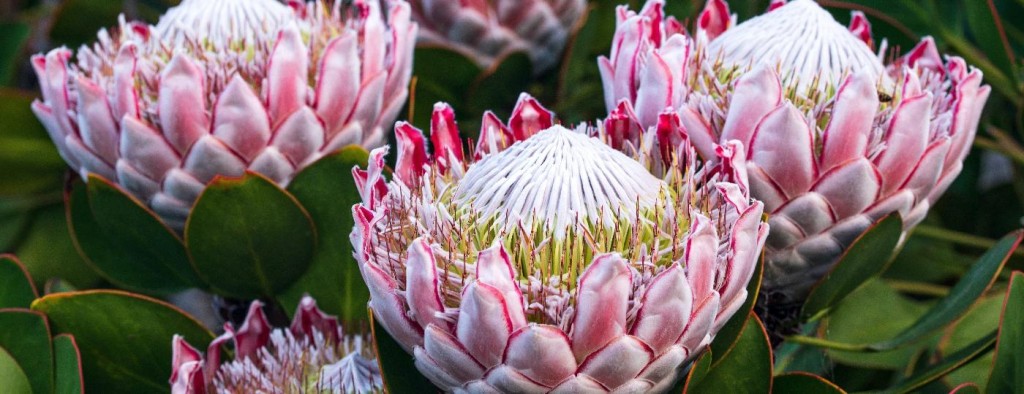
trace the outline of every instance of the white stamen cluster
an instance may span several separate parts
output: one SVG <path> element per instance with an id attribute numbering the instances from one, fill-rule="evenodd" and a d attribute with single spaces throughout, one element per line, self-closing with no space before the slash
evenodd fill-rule
<path id="1" fill-rule="evenodd" d="M 847 28 L 841 25 L 825 10 L 810 0 L 793 0 L 782 7 L 751 19 L 728 30 L 709 44 L 708 51 L 713 56 L 721 55 L 726 66 L 737 66 L 744 68 L 760 63 L 773 67 L 779 65 L 783 75 L 797 78 L 804 87 L 818 79 L 836 84 L 843 76 L 851 72 L 870 72 L 880 78 L 884 73 L 884 66 L 879 56 L 872 52 L 868 45 L 850 33 Z"/>
<path id="2" fill-rule="evenodd" d="M 294 19 L 292 10 L 276 0 L 184 0 L 180 6 L 172 8 L 162 16 L 156 27 L 156 33 L 178 45 L 182 45 L 186 42 L 196 38 L 196 32 L 203 32 L 202 40 L 212 43 L 243 42 L 255 42 L 269 34 L 275 34 L 286 23 Z"/>
<path id="3" fill-rule="evenodd" d="M 490 155 L 472 166 L 460 182 L 455 193 L 455 202 L 460 205 L 470 204 L 482 217 L 493 217 L 509 231 L 509 224 L 533 227 L 535 219 L 542 219 L 549 230 L 554 230 L 557 238 L 564 238 L 566 229 L 575 221 L 600 221 L 604 227 L 611 227 L 622 216 L 632 217 L 638 209 L 649 210 L 655 205 L 666 184 L 648 173 L 640 163 L 609 147 L 599 140 L 578 132 L 572 132 L 560 126 L 555 126 L 496 155 Z"/>
<path id="4" fill-rule="evenodd" d="M 269 62 L 279 31 L 290 24 L 296 27 L 309 48 L 309 73 L 316 76 L 321 65 L 320 56 L 331 41 L 358 28 L 367 10 L 350 5 L 345 1 L 335 1 L 330 4 L 322 0 L 308 2 L 303 10 L 295 10 L 273 0 L 186 0 L 181 6 L 171 8 L 152 30 L 121 18 L 114 34 L 101 30 L 93 47 L 82 46 L 77 55 L 77 66 L 79 73 L 96 82 L 107 91 L 115 91 L 120 78 L 132 78 L 139 91 L 138 98 L 146 112 L 141 115 L 152 124 L 159 124 L 159 115 L 156 110 L 161 75 L 176 54 L 185 53 L 204 73 L 203 86 L 208 108 L 216 104 L 218 96 L 235 76 L 241 76 L 258 93 L 267 81 Z"/>
<path id="5" fill-rule="evenodd" d="M 361 336 L 344 336 L 341 343 L 331 343 L 318 331 L 311 337 L 297 338 L 289 329 L 275 329 L 270 336 L 270 341 L 266 347 L 259 349 L 255 356 L 223 364 L 216 373 L 213 384 L 218 393 L 365 393 L 382 392 L 383 385 L 378 365 L 369 348 L 365 347 Z"/>
<path id="6" fill-rule="evenodd" d="M 719 181 L 719 175 L 697 170 L 696 154 L 684 148 L 684 156 L 651 161 L 651 140 L 629 149 L 635 158 L 615 150 L 602 140 L 604 131 L 594 128 L 569 129 L 557 125 L 467 166 L 467 170 L 442 172 L 434 168 L 411 187 L 402 182 L 390 182 L 388 194 L 383 201 L 388 213 L 367 258 L 396 277 L 405 277 L 406 250 L 414 239 L 425 236 L 433 246 L 444 303 L 450 307 L 446 318 L 455 319 L 463 288 L 475 278 L 478 253 L 499 243 L 504 245 L 517 272 L 530 321 L 568 327 L 575 303 L 575 290 L 580 274 L 599 254 L 615 252 L 628 261 L 634 271 L 636 294 L 642 294 L 648 280 L 681 257 L 694 212 L 714 219 L 724 214 L 709 184 Z M 728 228 L 719 228 L 718 233 L 727 234 Z"/>

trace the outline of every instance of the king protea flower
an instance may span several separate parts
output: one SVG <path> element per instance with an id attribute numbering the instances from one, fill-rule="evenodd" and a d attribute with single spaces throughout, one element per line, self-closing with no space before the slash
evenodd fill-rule
<path id="1" fill-rule="evenodd" d="M 96 45 L 79 49 L 75 63 L 69 50 L 62 48 L 32 58 L 44 98 L 32 106 L 71 168 L 85 177 L 91 173 L 114 181 L 148 205 L 172 226 L 180 229 L 195 199 L 214 176 L 242 176 L 246 170 L 257 172 L 283 185 L 299 170 L 326 154 L 350 143 L 373 147 L 382 143 L 382 125 L 392 123 L 406 100 L 416 28 L 410 20 L 410 7 L 401 1 L 290 2 L 291 7 L 273 0 L 186 0 L 167 12 L 156 27 L 122 21 L 116 33 L 101 31 Z"/>
<path id="2" fill-rule="evenodd" d="M 983 74 L 955 56 L 940 57 L 932 38 L 927 38 L 905 55 L 886 65 L 872 50 L 871 28 L 863 14 L 855 13 L 850 28 L 839 25 L 828 13 L 811 0 L 776 1 L 767 13 L 736 26 L 723 0 L 711 0 L 699 19 L 695 39 L 687 39 L 676 21 L 663 18 L 660 1 L 650 1 L 639 14 L 620 8 L 618 26 L 610 58 L 600 59 L 608 108 L 623 127 L 608 132 L 631 137 L 631 130 L 656 124 L 659 112 L 669 108 L 679 116 L 688 137 L 703 157 L 714 160 L 714 144 L 735 139 L 745 146 L 752 196 L 764 202 L 773 229 L 766 246 L 767 263 L 763 287 L 773 303 L 800 304 L 813 284 L 829 271 L 842 252 L 877 219 L 894 212 L 902 214 L 905 231 L 918 224 L 960 171 L 975 134 L 981 111 L 991 89 L 981 85 Z"/>
<path id="3" fill-rule="evenodd" d="M 253 301 L 243 324 L 237 330 L 229 323 L 225 325 L 225 333 L 210 343 L 205 356 L 178 335 L 172 340 L 173 356 L 170 382 L 173 394 L 236 393 L 372 393 L 383 391 L 383 383 L 378 364 L 368 337 L 361 335 L 346 335 L 335 317 L 324 314 L 316 305 L 315 301 L 307 296 L 302 299 L 289 328 L 274 328 L 270 326 L 259 301 Z M 221 364 L 221 347 L 229 341 L 233 344 L 234 360 Z"/>
<path id="4" fill-rule="evenodd" d="M 449 47 L 467 56 L 483 67 L 489 67 L 497 60 L 514 51 L 524 51 L 531 59 L 535 73 L 540 73 L 559 63 L 567 41 L 586 8 L 586 0 L 411 0 L 414 18 L 420 25 L 420 41 L 426 44 Z"/>
<path id="5" fill-rule="evenodd" d="M 588 392 L 602 390 L 634 392 L 665 391 L 742 305 L 768 227 L 761 222 L 762 203 L 750 200 L 745 191 L 743 156 L 732 145 L 720 148 L 721 159 L 715 167 L 700 166 L 682 138 L 675 114 L 666 113 L 663 123 L 642 133 L 645 143 L 616 150 L 601 129 L 583 125 L 573 131 L 553 123 L 553 115 L 524 94 L 507 125 L 488 112 L 474 153 L 465 152 L 450 106 L 436 105 L 430 135 L 435 155 L 428 155 L 423 133 L 404 122 L 396 126 L 399 153 L 392 182 L 382 180 L 384 148 L 372 151 L 367 171 L 353 170 L 364 201 L 353 208 L 357 223 L 351 237 L 364 279 L 370 288 L 372 308 L 381 324 L 413 355 L 420 371 L 443 390 L 475 392 Z"/>

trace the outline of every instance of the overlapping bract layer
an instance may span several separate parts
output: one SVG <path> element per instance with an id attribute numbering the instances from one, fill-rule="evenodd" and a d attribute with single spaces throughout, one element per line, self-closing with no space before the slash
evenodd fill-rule
<path id="1" fill-rule="evenodd" d="M 413 18 L 421 25 L 420 36 L 421 42 L 431 45 L 440 45 L 450 47 L 466 55 L 483 67 L 489 67 L 497 60 L 513 51 L 523 51 L 528 54 L 534 66 L 535 73 L 542 73 L 557 64 L 574 27 L 583 15 L 587 5 L 584 0 L 412 0 Z"/>
<path id="2" fill-rule="evenodd" d="M 699 354 L 747 298 L 746 288 L 767 233 L 767 225 L 761 222 L 762 204 L 747 197 L 743 154 L 734 143 L 720 148 L 718 165 L 701 167 L 670 115 L 663 124 L 641 132 L 644 143 L 614 145 L 603 129 L 584 126 L 572 131 L 554 124 L 553 115 L 528 96 L 523 95 L 507 126 L 491 113 L 486 114 L 475 152 L 465 153 L 450 107 L 436 105 L 430 134 L 434 155 L 428 155 L 424 134 L 405 123 L 397 125 L 398 160 L 392 182 L 382 179 L 384 149 L 372 151 L 368 170 L 353 170 L 364 201 L 353 208 L 356 224 L 351 236 L 377 319 L 415 358 L 418 369 L 442 389 L 457 392 L 580 392 L 616 390 L 628 393 L 667 390 L 691 360 Z"/>
<path id="3" fill-rule="evenodd" d="M 290 327 L 286 329 L 276 329 L 270 326 L 258 300 L 253 302 L 242 326 L 236 330 L 229 323 L 225 325 L 225 333 L 210 343 L 205 356 L 178 335 L 172 341 L 173 353 L 172 372 L 170 380 L 172 394 L 237 393 L 363 393 L 382 392 L 383 384 L 379 368 L 368 338 L 360 335 L 346 335 L 336 318 L 323 313 L 309 296 L 302 299 Z M 221 346 L 231 341 L 235 359 L 221 364 Z"/>
<path id="4" fill-rule="evenodd" d="M 991 89 L 981 85 L 982 74 L 958 57 L 940 58 L 933 41 L 928 37 L 906 55 L 885 66 L 871 50 L 870 26 L 862 14 L 854 13 L 849 31 L 837 23 L 813 1 L 774 2 L 768 13 L 736 27 L 724 1 L 712 0 L 698 20 L 696 36 L 689 39 L 673 20 L 663 18 L 660 1 L 652 1 L 638 14 L 620 7 L 619 22 L 610 58 L 600 59 L 608 110 L 618 126 L 607 132 L 634 139 L 636 130 L 655 124 L 661 113 L 677 113 L 687 136 L 704 158 L 714 158 L 714 143 L 738 139 L 746 148 L 752 196 L 763 201 L 771 215 L 772 233 L 768 241 L 764 289 L 783 302 L 800 302 L 814 283 L 827 273 L 841 253 L 875 220 L 894 211 L 903 215 L 906 230 L 919 223 L 960 171 L 976 131 L 981 111 Z"/>
<path id="5" fill-rule="evenodd" d="M 348 144 L 379 146 L 382 142 L 382 125 L 392 123 L 406 100 L 417 26 L 410 21 L 410 7 L 402 1 L 291 2 L 290 7 L 273 0 L 187 0 L 169 11 L 157 26 L 123 22 L 116 33 L 101 31 L 96 45 L 79 49 L 75 63 L 69 50 L 62 48 L 32 58 L 44 97 L 32 107 L 70 166 L 84 177 L 91 172 L 116 182 L 151 207 L 172 227 L 181 230 L 192 204 L 208 182 L 217 176 L 242 176 L 246 170 L 260 173 L 283 185 L 297 172 L 323 155 Z"/>

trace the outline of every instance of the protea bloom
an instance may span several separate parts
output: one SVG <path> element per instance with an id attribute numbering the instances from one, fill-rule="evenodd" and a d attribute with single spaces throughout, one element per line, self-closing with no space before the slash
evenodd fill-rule
<path id="1" fill-rule="evenodd" d="M 181 229 L 192 204 L 207 183 L 217 175 L 240 176 L 247 170 L 260 173 L 283 185 L 287 183 L 297 171 L 327 153 L 347 144 L 380 145 L 383 125 L 393 122 L 407 95 L 416 25 L 410 21 L 409 5 L 400 1 L 291 2 L 290 7 L 273 0 L 186 0 L 166 13 L 156 27 L 122 21 L 114 34 L 102 30 L 94 47 L 81 47 L 73 64 L 71 52 L 63 47 L 33 58 L 44 98 L 32 107 L 70 166 L 84 177 L 93 173 L 116 182 L 151 207 L 173 227 Z"/>
<path id="2" fill-rule="evenodd" d="M 829 13 L 810 0 L 778 1 L 767 13 L 735 26 L 724 1 L 712 0 L 699 19 L 695 40 L 684 37 L 677 22 L 663 19 L 660 2 L 652 1 L 638 14 L 620 8 L 618 28 L 610 58 L 600 59 L 608 108 L 621 124 L 648 127 L 656 123 L 658 112 L 668 108 L 679 115 L 687 136 L 704 158 L 714 159 L 714 144 L 735 139 L 745 146 L 752 196 L 763 201 L 770 214 L 771 234 L 766 245 L 767 263 L 763 287 L 771 304 L 800 304 L 813 284 L 829 271 L 842 252 L 877 219 L 892 212 L 901 213 L 906 231 L 922 220 L 928 210 L 959 173 L 974 136 L 990 87 L 981 86 L 982 74 L 957 57 L 939 55 L 932 39 L 928 37 L 907 54 L 886 65 L 872 50 L 870 27 L 863 15 L 855 12 L 849 29 L 838 24 Z M 628 135 L 628 126 L 608 132 Z"/>
<path id="3" fill-rule="evenodd" d="M 206 357 L 178 335 L 172 340 L 173 362 L 170 382 L 173 394 L 234 393 L 308 393 L 359 393 L 382 392 L 383 384 L 378 365 L 368 338 L 360 335 L 346 335 L 336 318 L 323 313 L 309 296 L 303 298 L 289 328 L 273 328 L 269 324 L 259 301 L 254 301 L 242 326 L 236 330 L 229 323 L 225 325 L 225 333 L 213 341 L 207 349 Z M 234 360 L 220 364 L 221 346 L 232 341 L 234 352 Z"/>
<path id="4" fill-rule="evenodd" d="M 436 155 L 428 155 L 422 133 L 404 122 L 396 126 L 399 153 L 395 175 L 388 184 L 381 177 L 385 148 L 372 151 L 368 171 L 353 170 L 364 201 L 353 208 L 357 223 L 351 236 L 356 256 L 371 293 L 370 304 L 382 325 L 413 355 L 420 371 L 445 391 L 490 392 L 522 392 L 618 390 L 624 392 L 664 391 L 741 305 L 768 227 L 761 222 L 762 203 L 750 200 L 745 191 L 742 154 L 731 146 L 719 148 L 723 159 L 714 167 L 699 166 L 682 137 L 674 114 L 665 114 L 665 123 L 643 132 L 644 144 L 614 150 L 602 129 L 583 125 L 573 131 L 553 123 L 553 115 L 528 96 L 523 95 L 507 126 L 488 112 L 474 155 L 464 152 L 451 108 L 441 103 L 434 108 L 430 138 Z"/>
<path id="5" fill-rule="evenodd" d="M 586 8 L 586 0 L 412 0 L 413 17 L 421 26 L 420 39 L 424 44 L 450 47 L 467 56 L 483 67 L 490 67 L 494 61 L 513 51 L 525 51 L 532 61 L 535 73 L 540 73 L 557 64 L 568 39 Z"/>

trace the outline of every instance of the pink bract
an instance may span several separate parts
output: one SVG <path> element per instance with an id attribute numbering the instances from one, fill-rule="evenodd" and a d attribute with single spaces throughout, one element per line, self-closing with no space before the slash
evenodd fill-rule
<path id="1" fill-rule="evenodd" d="M 507 124 L 487 112 L 474 150 L 461 140 L 449 106 L 435 105 L 430 138 L 406 123 L 396 125 L 398 157 L 393 179 L 386 183 L 382 174 L 387 148 L 372 151 L 368 170 L 353 169 L 364 202 L 353 207 L 356 223 L 351 238 L 378 322 L 414 357 L 418 369 L 445 392 L 586 392 L 598 390 L 641 392 L 667 390 L 747 298 L 747 287 L 769 227 L 761 222 L 762 204 L 748 198 L 743 153 L 734 145 L 718 147 L 718 164 L 702 166 L 684 138 L 676 114 L 665 112 L 659 125 L 638 132 L 648 145 L 616 145 L 602 127 L 582 125 L 571 131 L 555 123 L 554 115 L 529 96 L 523 95 Z M 427 141 L 433 142 L 433 154 L 428 154 Z"/>
<path id="2" fill-rule="evenodd" d="M 409 5 L 402 1 L 309 2 L 292 1 L 287 5 L 271 0 L 187 0 L 167 12 L 156 27 L 122 20 L 116 32 L 101 31 L 94 46 L 80 48 L 73 62 L 72 52 L 63 47 L 33 58 L 43 97 L 32 106 L 70 167 L 84 178 L 93 173 L 117 183 L 158 213 L 172 227 L 180 231 L 193 203 L 208 182 L 217 176 L 236 177 L 253 170 L 285 186 L 295 173 L 322 156 L 351 143 L 373 148 L 383 142 L 382 126 L 391 124 L 406 100 L 417 26 L 411 22 Z"/>
<path id="3" fill-rule="evenodd" d="M 173 394 L 306 392 L 359 393 L 381 392 L 384 384 L 368 336 L 345 334 L 336 318 L 322 312 L 311 297 L 306 296 L 301 301 L 289 328 L 277 329 L 271 327 L 259 301 L 252 302 L 242 327 L 236 329 L 229 323 L 225 325 L 225 333 L 209 343 L 205 356 L 179 336 L 173 338 L 172 372 L 169 383 Z M 235 359 L 221 363 L 221 348 L 230 342 Z"/>
<path id="4" fill-rule="evenodd" d="M 699 18 L 694 35 L 688 37 L 676 21 L 663 15 L 662 1 L 649 1 L 639 14 L 620 6 L 617 29 L 610 57 L 599 59 L 608 111 L 619 121 L 612 132 L 636 139 L 634 129 L 651 127 L 665 109 L 678 114 L 688 138 L 704 159 L 715 160 L 715 145 L 735 140 L 745 147 L 752 196 L 764 202 L 773 229 L 766 246 L 765 292 L 778 302 L 797 304 L 857 237 L 879 218 L 897 211 L 903 218 L 905 231 L 917 224 L 958 175 L 973 140 L 990 87 L 981 85 L 982 73 L 955 56 L 940 56 L 931 37 L 925 39 L 909 52 L 887 64 L 882 59 L 886 51 L 884 39 L 876 54 L 868 20 L 856 11 L 848 28 L 838 24 L 829 13 L 810 0 L 774 1 L 767 13 L 737 25 L 724 0 L 710 0 Z"/>
<path id="5" fill-rule="evenodd" d="M 469 57 L 482 67 L 490 67 L 497 60 L 514 51 L 523 51 L 531 58 L 535 73 L 539 74 L 558 64 L 570 35 L 587 8 L 586 0 L 412 0 L 413 19 L 421 25 L 420 40 L 423 44 L 449 47 Z"/>

